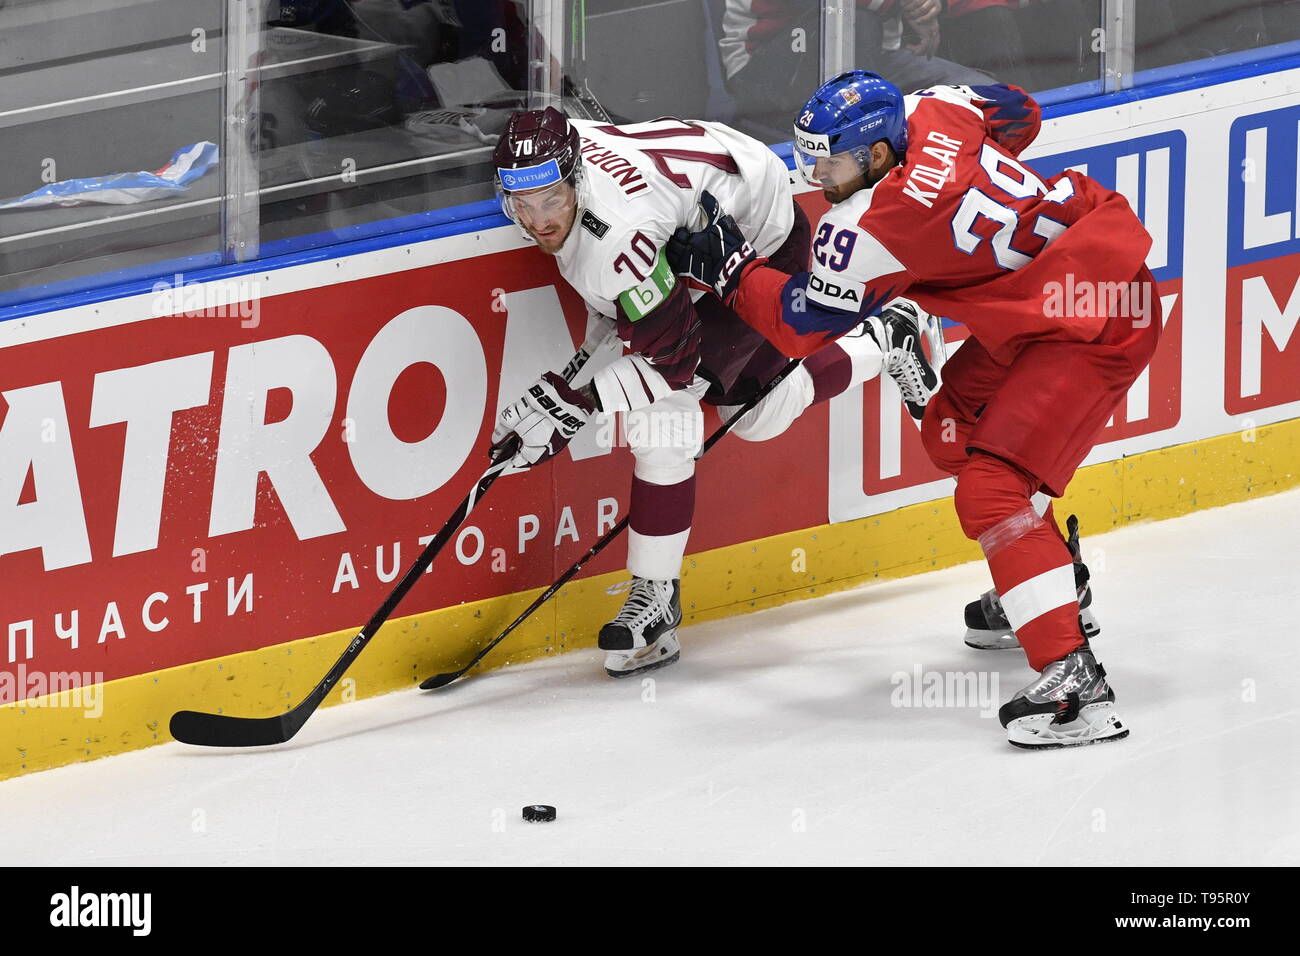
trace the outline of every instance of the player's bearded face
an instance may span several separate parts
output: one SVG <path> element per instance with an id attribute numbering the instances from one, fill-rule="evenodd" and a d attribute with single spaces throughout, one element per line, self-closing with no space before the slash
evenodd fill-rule
<path id="1" fill-rule="evenodd" d="M 812 179 L 822 187 L 825 198 L 833 204 L 844 200 L 869 184 L 857 159 L 851 153 L 845 152 L 817 158 L 814 165 Z"/>
<path id="2" fill-rule="evenodd" d="M 518 222 L 546 253 L 554 255 L 561 249 L 574 224 L 577 208 L 577 193 L 567 180 L 545 188 L 511 194 L 510 202 Z"/>

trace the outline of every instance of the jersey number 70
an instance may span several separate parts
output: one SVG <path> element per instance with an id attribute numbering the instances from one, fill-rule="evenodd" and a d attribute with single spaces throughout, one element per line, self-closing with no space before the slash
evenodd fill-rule
<path id="1" fill-rule="evenodd" d="M 659 172 L 680 188 L 690 189 L 694 186 L 686 175 L 669 167 L 668 160 L 706 164 L 730 174 L 738 174 L 740 170 L 733 157 L 727 154 L 686 149 L 637 146 L 638 150 L 650 158 Z M 611 124 L 595 128 L 608 135 L 640 140 L 657 140 L 681 137 L 697 137 L 706 135 L 706 130 L 689 122 L 676 120 L 665 120 L 670 123 L 681 123 L 681 125 L 628 133 Z"/>

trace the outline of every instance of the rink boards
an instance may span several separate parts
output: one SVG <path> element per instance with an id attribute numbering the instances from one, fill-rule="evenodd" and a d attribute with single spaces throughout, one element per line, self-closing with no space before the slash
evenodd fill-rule
<path id="1" fill-rule="evenodd" d="M 547 260 L 494 218 L 461 235 L 405 234 L 403 243 L 197 282 L 186 276 L 133 294 L 0 323 L 0 578 L 4 583 L 4 658 L 0 662 L 0 777 L 165 742 L 169 714 L 182 707 L 266 715 L 295 703 L 318 679 L 479 476 L 494 415 L 543 369 L 563 366 L 583 334 L 583 306 Z M 1077 167 L 1127 195 L 1155 239 L 1148 263 L 1159 283 L 1166 325 L 1159 350 L 1066 495 L 1087 533 L 1278 491 L 1300 481 L 1300 176 L 1297 172 L 1300 68 L 1143 97 L 1117 97 L 1050 121 L 1026 158 L 1041 175 Z M 756 445 L 729 438 L 700 463 L 696 521 L 682 580 L 687 623 L 763 608 L 880 578 L 913 574 L 978 558 L 977 546 L 961 537 L 950 504 L 952 483 L 932 469 L 888 379 L 813 410 L 780 438 Z M 333 703 L 400 689 L 464 662 L 626 512 L 632 459 L 611 428 L 587 428 L 567 456 L 536 472 L 502 478 L 330 699 Z M 593 645 L 597 628 L 622 604 L 624 546 L 613 546 L 486 660 L 487 667 Z M 811 215 L 820 213 L 819 196 L 801 195 Z"/>

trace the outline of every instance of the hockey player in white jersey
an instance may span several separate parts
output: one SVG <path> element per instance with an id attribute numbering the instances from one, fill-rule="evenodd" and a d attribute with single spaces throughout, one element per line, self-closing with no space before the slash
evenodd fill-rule
<path id="1" fill-rule="evenodd" d="M 703 441 L 701 400 L 724 408 L 744 404 L 789 361 L 715 298 L 691 291 L 669 268 L 662 250 L 676 228 L 689 223 L 705 190 L 725 204 L 772 266 L 794 273 L 807 268 L 810 240 L 809 221 L 793 201 L 787 168 L 765 145 L 718 123 L 670 119 L 620 126 L 568 119 L 555 108 L 514 113 L 493 154 L 503 210 L 540 249 L 556 257 L 561 273 L 586 301 L 590 321 L 581 351 L 592 356 L 609 337 L 616 334 L 628 351 L 595 372 L 589 385 L 574 388 L 561 373 L 547 372 L 501 414 L 493 435 L 494 448 L 517 438 L 514 467 L 528 467 L 553 457 L 597 414 L 624 413 L 627 440 L 635 460 L 630 500 L 628 565 L 634 581 L 623 609 L 598 634 L 607 672 L 617 678 L 672 663 L 679 657 L 680 569 L 693 517 L 695 459 Z M 887 311 L 869 336 L 843 339 L 813 356 L 776 388 L 732 431 L 744 440 L 759 441 L 780 435 L 804 410 L 878 375 L 883 366 L 894 375 L 915 414 L 938 385 L 921 349 L 894 347 L 883 357 L 876 341 L 919 343 L 916 314 L 908 304 Z"/>

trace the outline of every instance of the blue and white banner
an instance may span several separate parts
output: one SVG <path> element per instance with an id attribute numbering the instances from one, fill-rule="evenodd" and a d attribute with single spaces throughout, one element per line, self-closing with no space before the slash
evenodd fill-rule
<path id="1" fill-rule="evenodd" d="M 544 187 L 560 182 L 563 178 L 558 162 L 552 159 L 536 166 L 514 169 L 499 168 L 498 171 L 502 188 L 508 191 L 516 191 Z"/>
<path id="2" fill-rule="evenodd" d="M 133 204 L 166 197 L 186 190 L 189 185 L 216 167 L 219 160 L 218 146 L 210 142 L 201 142 L 179 149 L 164 166 L 155 172 L 143 171 L 69 180 L 47 185 L 19 198 L 0 202 L 0 210 L 13 209 L 24 210 L 95 203 L 104 204 Z"/>

